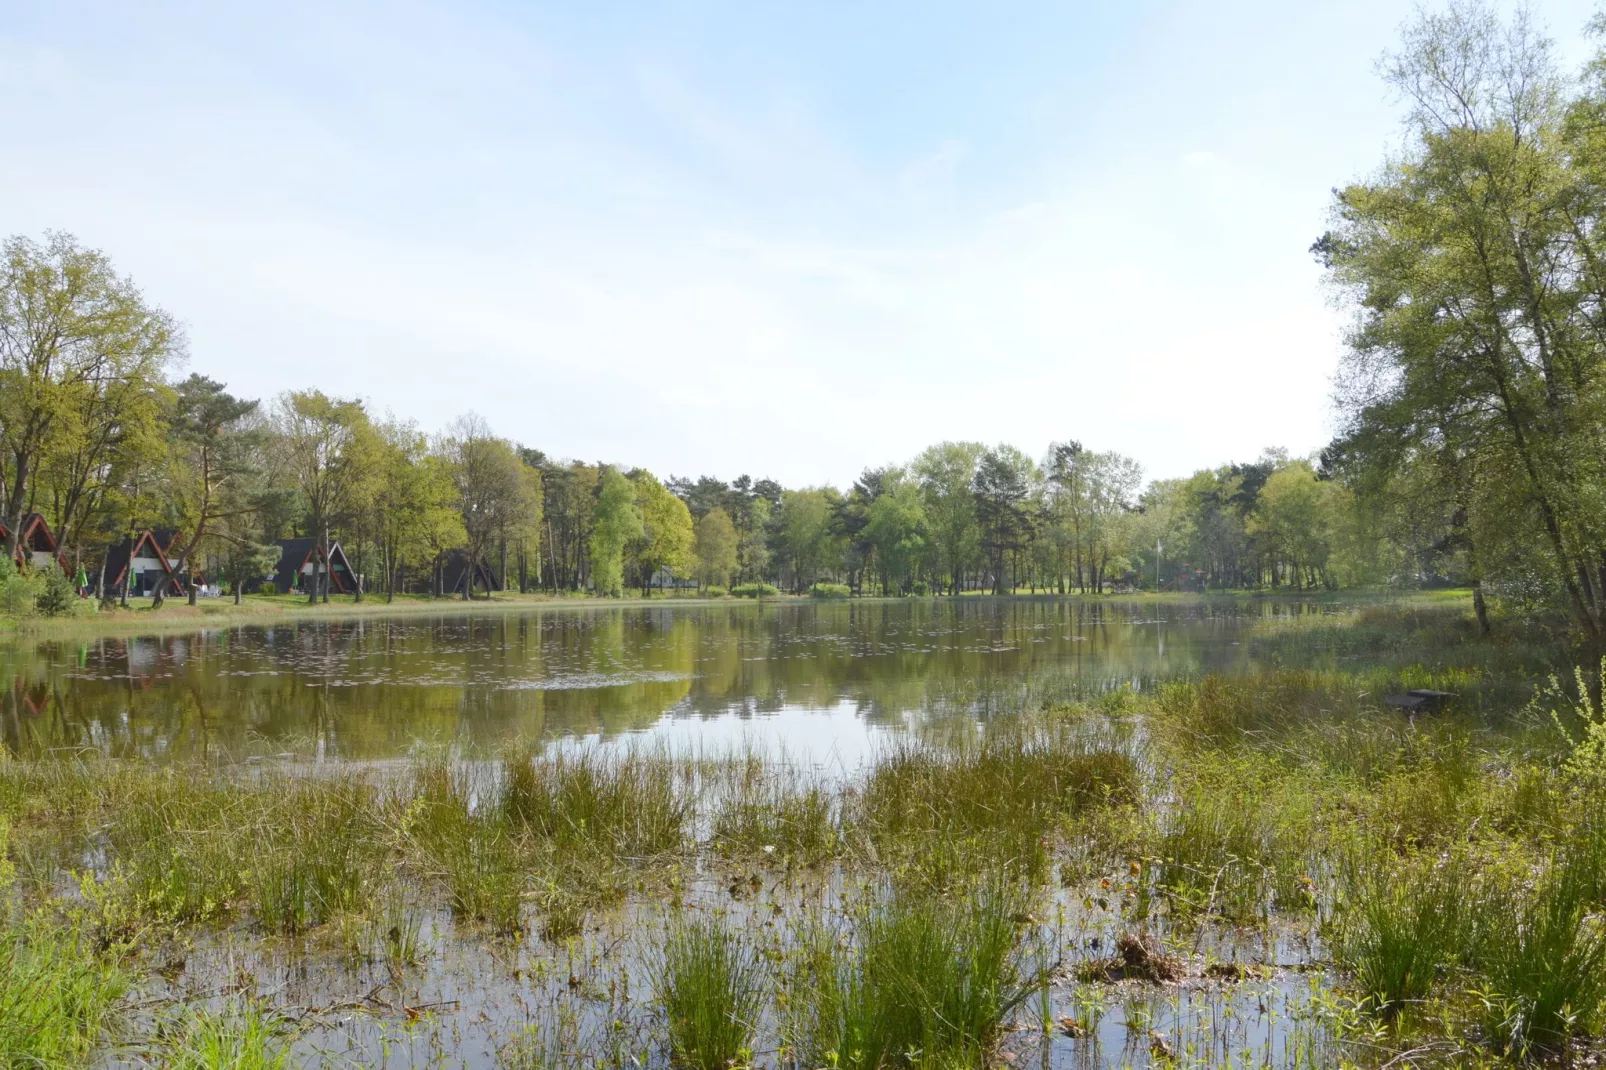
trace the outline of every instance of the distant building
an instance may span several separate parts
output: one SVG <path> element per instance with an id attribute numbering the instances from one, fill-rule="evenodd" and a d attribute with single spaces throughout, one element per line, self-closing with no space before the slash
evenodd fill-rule
<path id="1" fill-rule="evenodd" d="M 324 572 L 324 556 L 317 540 L 309 537 L 275 540 L 282 553 L 274 575 L 266 580 L 278 593 L 284 594 L 296 589 L 307 593 L 315 577 L 321 577 Z M 329 544 L 327 557 L 331 567 L 329 594 L 350 594 L 356 592 L 357 578 L 339 542 L 335 541 Z"/>
<path id="2" fill-rule="evenodd" d="M 29 564 L 38 569 L 48 568 L 53 561 L 65 571 L 68 566 L 59 553 L 56 539 L 42 515 L 38 513 L 29 513 L 22 516 L 21 533 L 13 559 L 19 567 Z M 4 521 L 0 519 L 0 543 L 9 542 L 11 533 Z"/>
<path id="3" fill-rule="evenodd" d="M 164 574 L 168 579 L 167 591 L 181 596 L 186 590 L 182 579 L 175 571 L 178 533 L 170 529 L 145 529 L 107 549 L 104 570 L 105 592 L 109 595 L 122 592 L 122 584 L 127 583 L 127 594 L 131 597 L 152 595 Z"/>
<path id="4" fill-rule="evenodd" d="M 468 552 L 463 549 L 452 549 L 445 554 L 442 561 L 442 593 L 462 595 L 465 578 L 468 571 Z M 473 587 L 486 591 L 501 590 L 501 585 L 493 569 L 483 561 L 476 565 L 473 578 Z"/>

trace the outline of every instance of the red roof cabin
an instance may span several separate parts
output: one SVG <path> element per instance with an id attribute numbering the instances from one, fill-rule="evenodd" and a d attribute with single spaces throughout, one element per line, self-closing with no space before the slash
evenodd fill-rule
<path id="1" fill-rule="evenodd" d="M 59 552 L 56 540 L 43 516 L 37 512 L 24 514 L 21 523 L 21 535 L 18 540 L 14 559 L 19 568 L 27 564 L 39 569 L 48 568 L 53 561 L 65 571 L 67 567 Z M 8 525 L 0 519 L 0 543 L 8 543 L 11 535 Z"/>

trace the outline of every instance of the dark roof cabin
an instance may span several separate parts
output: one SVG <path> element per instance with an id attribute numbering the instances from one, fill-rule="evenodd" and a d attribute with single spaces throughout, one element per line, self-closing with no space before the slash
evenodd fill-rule
<path id="1" fill-rule="evenodd" d="M 467 569 L 468 555 L 464 549 L 453 549 L 446 554 L 442 563 L 442 592 L 449 594 L 461 594 Z M 473 582 L 475 586 L 487 591 L 500 590 L 500 585 L 494 572 L 485 562 L 479 562 L 475 569 Z"/>
<path id="2" fill-rule="evenodd" d="M 271 582 L 277 593 L 285 594 L 298 587 L 304 591 L 309 578 L 324 571 L 318 540 L 308 537 L 275 540 L 281 551 L 280 560 Z M 328 556 L 331 567 L 330 593 L 346 594 L 355 592 L 356 586 L 355 574 L 339 542 L 330 543 Z"/>
<path id="3" fill-rule="evenodd" d="M 152 594 L 163 573 L 169 578 L 167 590 L 177 595 L 185 594 L 185 584 L 173 569 L 177 532 L 171 529 L 146 529 L 108 549 L 105 564 L 105 591 L 116 592 L 126 580 L 129 584 L 128 595 L 135 596 Z"/>

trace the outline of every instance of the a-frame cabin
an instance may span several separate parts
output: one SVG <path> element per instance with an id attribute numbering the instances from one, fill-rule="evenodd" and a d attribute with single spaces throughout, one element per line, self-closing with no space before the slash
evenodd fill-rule
<path id="1" fill-rule="evenodd" d="M 277 593 L 284 594 L 296 589 L 306 592 L 315 577 L 322 574 L 324 567 L 319 541 L 309 537 L 276 540 L 281 552 L 280 561 L 270 582 Z M 335 540 L 329 544 L 330 594 L 350 594 L 356 591 L 357 578 L 339 542 Z"/>
<path id="2" fill-rule="evenodd" d="M 59 552 L 56 538 L 42 514 L 36 512 L 24 514 L 21 523 L 21 532 L 13 558 L 19 568 L 29 564 L 38 569 L 48 568 L 53 562 L 65 571 L 67 567 Z M 0 519 L 0 546 L 10 541 L 10 527 Z"/>
<path id="3" fill-rule="evenodd" d="M 178 532 L 168 529 L 145 529 L 108 549 L 105 564 L 105 589 L 108 594 L 121 591 L 122 584 L 128 583 L 128 596 L 152 595 L 163 574 L 168 578 L 167 592 L 181 597 L 186 591 L 183 581 L 173 569 Z"/>

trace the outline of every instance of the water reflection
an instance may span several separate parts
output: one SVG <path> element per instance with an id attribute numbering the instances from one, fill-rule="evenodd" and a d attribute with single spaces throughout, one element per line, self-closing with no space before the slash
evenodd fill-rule
<path id="1" fill-rule="evenodd" d="M 656 732 L 681 742 L 735 738 L 743 724 L 820 737 L 829 745 L 858 746 L 844 738 L 927 718 L 965 715 L 1065 687 L 1096 688 L 1183 673 L 1239 670 L 1248 663 L 1246 635 L 1263 616 L 1313 611 L 1301 605 L 1225 601 L 1163 607 L 1049 599 L 964 599 L 896 602 L 532 608 L 526 611 L 299 622 L 200 631 L 187 635 L 0 646 L 1 739 L 15 753 L 88 745 L 111 754 L 148 756 L 285 749 L 353 759 L 393 758 L 420 740 L 495 747 L 521 739 Z M 804 733 L 799 714 L 832 714 Z"/>

